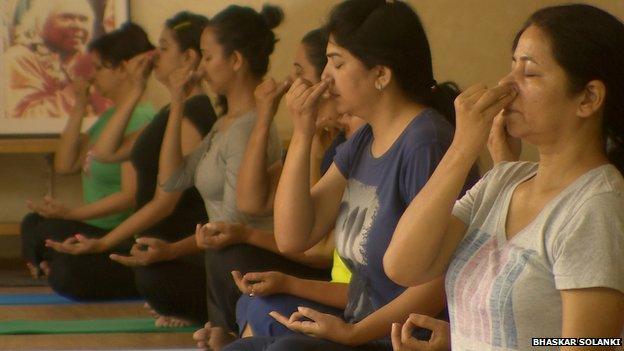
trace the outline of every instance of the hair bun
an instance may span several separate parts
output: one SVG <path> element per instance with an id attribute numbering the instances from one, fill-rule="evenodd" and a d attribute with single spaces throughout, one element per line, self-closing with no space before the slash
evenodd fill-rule
<path id="1" fill-rule="evenodd" d="M 260 14 L 264 21 L 267 25 L 269 29 L 275 28 L 282 22 L 284 18 L 284 14 L 282 8 L 274 5 L 264 4 L 260 13 Z"/>

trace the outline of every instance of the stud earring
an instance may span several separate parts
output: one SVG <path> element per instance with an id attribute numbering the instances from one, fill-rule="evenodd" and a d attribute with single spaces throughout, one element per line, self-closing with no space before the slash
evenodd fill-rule
<path id="1" fill-rule="evenodd" d="M 375 82 L 375 88 L 380 91 L 384 88 L 383 87 L 380 82 Z"/>

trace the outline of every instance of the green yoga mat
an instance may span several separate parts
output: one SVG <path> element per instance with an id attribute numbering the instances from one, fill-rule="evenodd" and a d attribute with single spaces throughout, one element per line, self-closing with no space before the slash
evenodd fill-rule
<path id="1" fill-rule="evenodd" d="M 145 319 L 105 319 L 83 320 L 50 320 L 42 321 L 24 320 L 0 321 L 0 335 L 39 334 L 78 334 L 101 333 L 167 333 L 192 332 L 200 328 L 196 326 L 177 328 L 173 328 L 155 327 L 153 318 Z"/>

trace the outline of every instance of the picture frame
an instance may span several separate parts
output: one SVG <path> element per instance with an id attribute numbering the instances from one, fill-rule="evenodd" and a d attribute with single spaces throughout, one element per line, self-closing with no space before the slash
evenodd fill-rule
<path id="1" fill-rule="evenodd" d="M 8 25 L 2 27 L 0 53 L 0 137 L 57 135 L 63 130 L 74 104 L 74 97 L 71 85 L 71 80 L 83 73 L 88 42 L 119 27 L 129 19 L 129 0 L 0 0 L 0 19 Z M 83 131 L 87 129 L 99 115 L 111 106 L 111 102 L 92 91 L 83 125 Z"/>

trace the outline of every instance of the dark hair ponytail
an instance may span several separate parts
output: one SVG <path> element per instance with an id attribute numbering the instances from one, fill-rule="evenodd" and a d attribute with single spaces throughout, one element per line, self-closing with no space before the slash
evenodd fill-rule
<path id="1" fill-rule="evenodd" d="M 208 18 L 204 16 L 186 11 L 183 11 L 166 20 L 165 26 L 173 32 L 173 36 L 182 52 L 183 51 L 190 49 L 201 55 L 200 44 L 200 40 L 203 30 L 209 22 Z"/>
<path id="2" fill-rule="evenodd" d="M 149 40 L 145 31 L 137 24 L 130 22 L 126 22 L 119 28 L 101 36 L 89 44 L 88 50 L 95 52 L 100 56 L 102 62 L 114 68 L 119 66 L 122 62 L 130 59 L 140 54 L 155 49 Z"/>
<path id="3" fill-rule="evenodd" d="M 272 30 L 283 21 L 284 15 L 280 7 L 265 4 L 259 13 L 252 8 L 235 5 L 231 5 L 220 12 L 211 19 L 208 26 L 215 29 L 217 39 L 224 48 L 224 54 L 229 55 L 235 51 L 239 52 L 247 62 L 251 72 L 255 77 L 260 78 L 267 74 L 269 63 L 269 57 L 273 52 L 277 40 Z M 216 103 L 222 114 L 226 114 L 228 109 L 226 96 L 219 96 Z"/>
<path id="4" fill-rule="evenodd" d="M 249 7 L 244 7 L 236 5 L 230 5 L 212 18 L 209 24 L 210 27 L 215 29 L 218 41 L 224 48 L 225 54 L 228 55 L 236 51 L 240 52 L 249 65 L 252 74 L 259 78 L 265 75 L 268 70 L 269 61 L 269 57 L 273 52 L 277 40 L 272 30 L 282 22 L 283 18 L 283 13 L 280 7 L 265 4 L 260 13 Z"/>
<path id="5" fill-rule="evenodd" d="M 306 34 L 301 41 L 305 48 L 307 58 L 312 64 L 314 66 L 316 75 L 320 78 L 323 71 L 327 63 L 326 49 L 328 40 L 325 32 L 320 29 L 314 29 Z"/>
<path id="6" fill-rule="evenodd" d="M 535 25 L 549 37 L 554 58 L 566 72 L 571 92 L 577 93 L 583 90 L 591 80 L 600 80 L 606 87 L 606 97 L 604 102 L 603 125 L 603 133 L 605 138 L 607 155 L 610 161 L 624 174 L 624 25 L 622 21 L 605 11 L 589 5 L 575 4 L 544 8 L 537 11 L 530 17 L 516 36 L 513 47 L 515 49 L 522 33 L 529 27 Z"/>
<path id="7" fill-rule="evenodd" d="M 435 108 L 454 124 L 455 115 L 453 102 L 458 93 L 457 85 L 451 82 L 438 85 L 433 77 L 433 72 L 430 48 L 425 31 L 417 14 L 411 7 L 402 1 L 387 2 L 386 0 L 346 0 L 333 9 L 326 27 L 328 34 L 332 36 L 338 45 L 346 49 L 370 68 L 381 65 L 389 67 L 400 88 L 413 100 Z"/>

